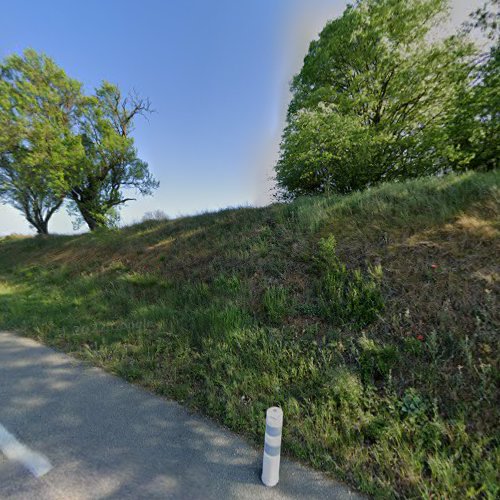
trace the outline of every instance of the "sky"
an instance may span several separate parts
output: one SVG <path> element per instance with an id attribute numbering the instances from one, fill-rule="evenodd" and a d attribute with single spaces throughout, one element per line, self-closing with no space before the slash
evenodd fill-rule
<path id="1" fill-rule="evenodd" d="M 82 2 L 63 0 L 0 0 L 0 58 L 31 48 L 49 55 L 72 77 L 81 81 L 89 94 L 103 79 L 115 83 L 125 92 L 134 90 L 151 100 L 155 112 L 147 120 L 139 119 L 136 125 L 135 138 L 140 157 L 146 161 L 160 185 L 152 197 L 139 197 L 121 210 L 122 223 L 127 224 L 140 220 L 145 212 L 160 210 L 172 217 L 232 206 L 261 206 L 272 202 L 272 177 L 288 102 L 290 79 L 299 71 L 310 41 L 316 37 L 327 21 L 341 14 L 347 2 L 343 0 L 165 0 L 89 0 Z M 0 205 L 0 235 L 33 232 L 21 214 L 9 206 Z M 452 24 L 460 23 L 482 0 L 452 0 Z M 69 233 L 74 230 L 68 215 L 63 208 L 51 220 L 49 228 L 54 233 Z"/>

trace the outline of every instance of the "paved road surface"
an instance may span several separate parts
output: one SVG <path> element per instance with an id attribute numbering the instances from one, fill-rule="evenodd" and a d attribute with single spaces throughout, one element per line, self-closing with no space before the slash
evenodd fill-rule
<path id="1" fill-rule="evenodd" d="M 211 499 L 223 500 L 227 498 L 262 499 L 301 498 L 311 500 L 359 498 L 346 487 L 304 467 L 286 460 L 282 463 L 280 483 L 274 488 L 264 488 L 259 479 L 261 452 L 252 448 L 244 440 L 201 417 L 192 414 L 176 403 L 157 397 L 98 369 L 85 366 L 77 361 L 31 340 L 0 331 L 0 450 L 3 444 L 4 453 L 0 453 L 0 499 L 146 499 L 150 498 Z M 13 458 L 12 445 L 8 453 L 5 442 L 14 437 L 18 440 L 15 450 L 28 450 L 49 461 L 53 468 L 39 477 Z"/>

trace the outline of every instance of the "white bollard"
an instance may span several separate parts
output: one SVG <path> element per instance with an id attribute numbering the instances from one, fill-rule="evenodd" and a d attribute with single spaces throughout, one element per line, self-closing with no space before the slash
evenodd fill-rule
<path id="1" fill-rule="evenodd" d="M 283 411 L 278 407 L 270 407 L 266 413 L 266 427 L 263 460 L 262 481 L 266 486 L 271 487 L 276 485 L 279 480 L 280 454 L 283 419 Z"/>

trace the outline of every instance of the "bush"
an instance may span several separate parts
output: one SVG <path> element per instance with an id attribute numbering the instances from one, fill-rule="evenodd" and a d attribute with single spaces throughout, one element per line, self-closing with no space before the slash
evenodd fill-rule
<path id="1" fill-rule="evenodd" d="M 140 222 L 157 221 L 164 221 L 169 220 L 169 216 L 163 211 L 158 209 L 159 210 L 145 212 Z"/>

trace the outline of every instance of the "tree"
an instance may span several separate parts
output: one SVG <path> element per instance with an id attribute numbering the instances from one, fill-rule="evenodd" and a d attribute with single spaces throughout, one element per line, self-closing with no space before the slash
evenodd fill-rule
<path id="1" fill-rule="evenodd" d="M 320 103 L 315 110 L 302 109 L 293 116 L 293 123 L 286 129 L 286 152 L 280 161 L 279 182 L 293 196 L 334 191 L 340 193 L 346 193 L 354 189 L 360 189 L 366 185 L 377 170 L 381 168 L 377 160 L 386 141 L 382 134 L 372 135 L 359 116 L 338 114 L 331 105 Z"/>
<path id="2" fill-rule="evenodd" d="M 0 200 L 4 203 L 9 203 L 23 213 L 27 221 L 41 234 L 47 234 L 49 220 L 62 204 L 70 186 L 74 181 L 75 164 L 83 159 L 83 150 L 79 138 L 73 134 L 81 98 L 81 84 L 67 76 L 51 59 L 28 49 L 22 56 L 15 55 L 8 57 L 0 67 Z"/>
<path id="3" fill-rule="evenodd" d="M 291 87 L 292 94 L 276 172 L 278 186 L 289 196 L 330 191 L 344 193 L 383 181 L 432 173 L 450 168 L 456 156 L 447 125 L 454 113 L 456 97 L 468 83 L 467 63 L 474 53 L 474 47 L 462 33 L 444 39 L 431 41 L 431 31 L 446 18 L 447 0 L 358 0 L 354 6 L 348 6 L 341 17 L 327 23 L 317 40 L 312 42 L 300 73 L 294 77 Z"/>
<path id="4" fill-rule="evenodd" d="M 483 50 L 471 61 L 470 70 L 472 84 L 459 95 L 457 101 L 455 119 L 450 123 L 451 134 L 456 140 L 458 149 L 468 156 L 468 167 L 473 168 L 492 169 L 498 167 L 500 153 L 500 90 L 500 0 L 490 0 L 471 14 L 470 20 L 465 26 L 466 33 L 477 29 L 487 41 L 487 50 Z"/>
<path id="5" fill-rule="evenodd" d="M 134 120 L 140 115 L 144 116 L 152 111 L 149 101 L 141 98 L 134 94 L 123 97 L 118 87 L 105 81 L 92 97 L 88 99 L 80 124 L 82 142 L 85 152 L 85 159 L 81 165 L 78 181 L 68 193 L 73 205 L 91 230 L 108 225 L 117 214 L 116 209 L 134 198 L 126 198 L 122 189 L 134 189 L 142 195 L 150 194 L 158 185 L 150 173 L 147 163 L 138 158 L 131 135 L 134 125 Z"/>
<path id="6" fill-rule="evenodd" d="M 65 201 L 69 198 L 73 213 L 86 222 L 91 230 L 111 223 L 118 215 L 118 208 L 131 199 L 125 196 L 124 190 L 133 189 L 142 194 L 149 194 L 159 185 L 153 178 L 146 163 L 138 158 L 132 134 L 135 117 L 150 113 L 150 102 L 132 94 L 124 98 L 117 86 L 104 82 L 92 96 L 84 96 L 81 83 L 70 78 L 51 59 L 28 49 L 22 56 L 12 55 L 0 66 L 0 200 L 20 210 L 38 233 L 47 233 L 49 220 Z"/>

